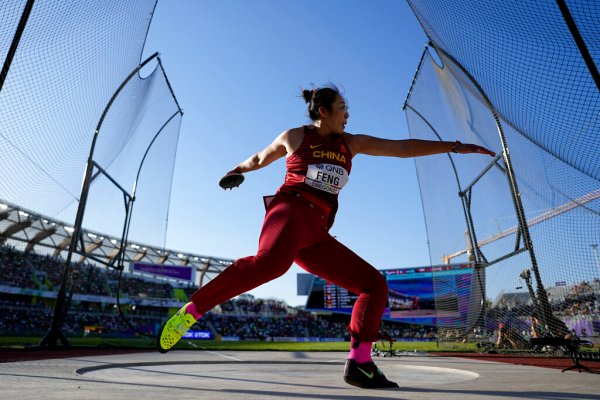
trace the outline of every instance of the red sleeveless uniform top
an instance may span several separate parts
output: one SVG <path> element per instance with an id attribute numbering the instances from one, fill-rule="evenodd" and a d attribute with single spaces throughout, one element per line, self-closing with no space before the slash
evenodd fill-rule
<path id="1" fill-rule="evenodd" d="M 338 193 L 348 181 L 352 165 L 352 155 L 347 147 L 343 134 L 325 138 L 319 135 L 313 126 L 304 126 L 304 137 L 302 143 L 286 161 L 286 174 L 284 183 L 278 191 L 288 193 L 292 192 L 300 194 L 306 198 L 329 211 L 329 226 L 331 226 L 338 206 Z"/>

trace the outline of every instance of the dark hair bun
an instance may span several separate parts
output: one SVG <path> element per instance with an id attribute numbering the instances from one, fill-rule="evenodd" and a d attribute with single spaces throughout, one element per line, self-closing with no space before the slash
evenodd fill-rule
<path id="1" fill-rule="evenodd" d="M 338 95 L 341 96 L 338 88 L 334 84 L 329 84 L 312 90 L 302 89 L 302 97 L 308 105 L 308 115 L 312 121 L 316 121 L 321 118 L 319 114 L 320 107 L 324 107 L 327 111 L 331 111 L 333 102 L 335 101 Z"/>
<path id="2" fill-rule="evenodd" d="M 306 103 L 310 103 L 313 97 L 314 93 L 314 91 L 312 90 L 306 90 L 306 89 L 302 91 L 302 96 L 304 99 Z"/>

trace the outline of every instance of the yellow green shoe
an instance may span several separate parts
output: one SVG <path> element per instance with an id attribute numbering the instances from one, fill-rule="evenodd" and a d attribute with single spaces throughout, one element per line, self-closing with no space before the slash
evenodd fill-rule
<path id="1" fill-rule="evenodd" d="M 192 303 L 188 303 L 162 325 L 156 338 L 156 347 L 160 353 L 167 353 L 181 338 L 197 320 L 191 313 L 186 312 L 187 307 Z"/>

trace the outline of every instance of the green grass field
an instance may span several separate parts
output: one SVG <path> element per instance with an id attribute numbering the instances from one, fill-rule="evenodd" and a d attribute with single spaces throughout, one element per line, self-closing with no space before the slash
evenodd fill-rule
<path id="1" fill-rule="evenodd" d="M 190 341 L 182 340 L 175 348 L 182 349 L 250 351 L 336 351 L 345 352 L 349 350 L 349 342 L 282 342 L 228 341 L 200 340 Z M 70 344 L 75 347 L 88 347 L 154 349 L 154 338 L 120 339 L 96 338 L 68 338 Z M 393 350 L 405 351 L 428 352 L 452 351 L 463 352 L 475 351 L 475 345 L 471 343 L 444 344 L 439 346 L 437 342 L 394 342 Z M 40 342 L 41 338 L 31 337 L 0 337 L 0 348 L 21 348 L 35 346 Z M 388 351 L 389 347 L 388 343 L 383 344 L 379 341 L 376 346 L 381 350 Z"/>

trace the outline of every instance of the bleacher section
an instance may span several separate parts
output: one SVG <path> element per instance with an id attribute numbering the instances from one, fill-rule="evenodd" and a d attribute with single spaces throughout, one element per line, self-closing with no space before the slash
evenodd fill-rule
<path id="1" fill-rule="evenodd" d="M 255 299 L 252 295 L 244 294 L 215 308 L 193 326 L 192 331 L 209 331 L 212 339 L 231 340 L 330 340 L 349 341 L 346 327 L 349 321 L 349 315 L 317 314 L 289 306 L 283 301 L 275 299 Z M 10 345 L 11 337 L 32 337 L 32 341 L 46 333 L 50 326 L 54 304 L 59 286 L 63 260 L 30 252 L 26 254 L 9 246 L 2 246 L 0 250 L 0 345 Z M 67 336 L 85 338 L 98 337 L 109 338 L 138 336 L 120 317 L 115 298 L 119 272 L 85 263 L 74 266 L 73 289 L 69 311 L 65 322 L 64 331 Z M 127 319 L 139 331 L 153 335 L 166 317 L 184 304 L 196 287 L 159 278 L 145 278 L 125 272 L 121 279 L 121 304 Z M 382 328 L 400 340 L 436 340 L 435 328 L 423 328 L 399 324 L 386 323 Z"/>
<path id="2" fill-rule="evenodd" d="M 347 326 L 349 315 L 313 313 L 289 306 L 284 301 L 273 299 L 256 299 L 246 293 L 224 303 L 212 310 L 194 326 L 193 330 L 211 332 L 211 337 L 226 340 L 278 340 L 282 338 L 321 338 L 348 340 Z M 8 345 L 11 337 L 22 336 L 38 337 L 49 330 L 55 300 L 60 283 L 63 260 L 31 252 L 24 253 L 10 246 L 1 246 L 0 254 L 0 345 Z M 64 328 L 67 335 L 73 337 L 132 337 L 137 335 L 120 317 L 115 299 L 119 276 L 119 272 L 85 263 L 74 266 L 74 275 L 70 307 Z M 183 305 L 196 288 L 188 283 L 124 273 L 121 279 L 121 304 L 126 317 L 140 331 L 153 335 L 166 317 Z M 566 286 L 548 293 L 554 314 L 561 319 L 573 335 L 596 342 L 600 333 L 600 280 Z M 530 296 L 524 292 L 499 293 L 490 306 L 485 325 L 470 333 L 469 340 L 475 339 L 481 342 L 498 343 L 501 329 L 515 333 L 515 337 L 526 340 L 531 336 L 532 317 L 534 309 Z M 385 322 L 382 328 L 395 338 L 404 341 L 437 339 L 436 328 Z M 445 329 L 439 332 L 444 341 L 464 341 L 465 337 L 454 330 Z M 495 324 L 499 320 L 504 324 L 502 328 Z"/>

